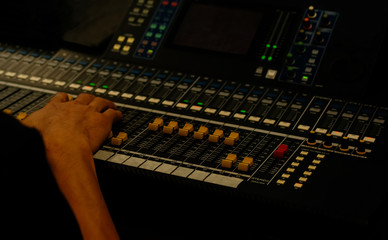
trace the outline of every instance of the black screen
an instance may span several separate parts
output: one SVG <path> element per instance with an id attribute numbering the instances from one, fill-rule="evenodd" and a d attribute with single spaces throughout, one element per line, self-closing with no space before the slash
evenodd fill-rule
<path id="1" fill-rule="evenodd" d="M 263 17 L 263 13 L 255 10 L 236 8 L 230 8 L 225 6 L 221 6 L 199 3 L 192 3 L 188 10 L 179 27 L 173 40 L 173 44 L 186 47 L 208 50 L 227 53 L 243 55 L 247 53 L 251 45 Z"/>

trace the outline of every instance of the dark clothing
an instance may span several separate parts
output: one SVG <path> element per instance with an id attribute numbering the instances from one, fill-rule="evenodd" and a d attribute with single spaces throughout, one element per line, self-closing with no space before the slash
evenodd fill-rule
<path id="1" fill-rule="evenodd" d="M 81 239 L 80 231 L 75 218 L 68 204 L 59 189 L 46 159 L 44 147 L 42 139 L 39 133 L 35 129 L 31 129 L 24 126 L 10 116 L 0 113 L 0 186 L 1 192 L 0 203 L 1 213 L 0 238 L 5 237 L 12 239 L 30 239 L 32 236 L 37 239 Z"/>

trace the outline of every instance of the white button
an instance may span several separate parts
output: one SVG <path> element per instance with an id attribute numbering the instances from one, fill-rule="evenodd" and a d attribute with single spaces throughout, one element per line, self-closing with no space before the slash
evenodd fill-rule
<path id="1" fill-rule="evenodd" d="M 113 96 L 117 96 L 121 93 L 120 92 L 112 90 L 108 92 L 108 95 Z"/>
<path id="2" fill-rule="evenodd" d="M 225 111 L 223 110 L 219 112 L 219 115 L 228 117 L 229 115 L 230 117 L 231 112 L 229 111 Z"/>
<path id="3" fill-rule="evenodd" d="M 290 127 L 291 123 L 289 122 L 280 121 L 278 125 L 278 126 L 282 127 L 286 127 L 286 128 Z"/>
<path id="4" fill-rule="evenodd" d="M 57 81 L 53 84 L 59 86 L 64 86 L 66 83 L 67 82 L 61 81 Z"/>
<path id="5" fill-rule="evenodd" d="M 98 88 L 95 90 L 95 92 L 100 93 L 102 94 L 106 92 L 106 89 Z"/>
<path id="6" fill-rule="evenodd" d="M 207 113 L 214 114 L 217 110 L 213 108 L 206 108 L 204 112 Z"/>
<path id="7" fill-rule="evenodd" d="M 77 89 L 80 88 L 81 85 L 76 83 L 73 83 L 68 86 L 71 88 Z"/>
<path id="8" fill-rule="evenodd" d="M 200 111 L 203 109 L 201 108 L 203 107 L 194 105 L 190 107 L 190 110 L 195 111 Z"/>
<path id="9" fill-rule="evenodd" d="M 83 85 L 82 90 L 86 91 L 90 91 L 89 92 L 93 90 L 93 87 L 89 86 L 84 86 Z"/>
<path id="10" fill-rule="evenodd" d="M 160 102 L 160 99 L 158 98 L 150 98 L 148 101 L 148 102 L 156 104 Z"/>
<path id="11" fill-rule="evenodd" d="M 162 103 L 162 105 L 168 106 L 172 106 L 174 103 L 174 101 L 166 100 L 165 99 Z"/>
<path id="12" fill-rule="evenodd" d="M 234 118 L 239 119 L 243 119 L 247 116 L 245 114 L 237 113 L 235 115 L 234 113 Z"/>
<path id="13" fill-rule="evenodd" d="M 120 96 L 123 98 L 127 98 L 128 99 L 133 97 L 133 94 L 129 93 L 124 93 Z"/>
<path id="14" fill-rule="evenodd" d="M 178 108 L 180 108 L 184 109 L 188 107 L 188 104 L 184 103 L 179 103 L 175 106 Z"/>
<path id="15" fill-rule="evenodd" d="M 300 130 L 308 131 L 310 128 L 310 126 L 300 124 L 298 127 L 299 131 Z"/>
<path id="16" fill-rule="evenodd" d="M 266 74 L 265 78 L 270 79 L 275 79 L 275 78 L 277 74 L 277 70 L 269 69 L 268 70 Z"/>
<path id="17" fill-rule="evenodd" d="M 145 96 L 144 96 L 139 95 L 135 97 L 135 100 L 141 101 L 145 101 L 147 97 Z"/>
<path id="18" fill-rule="evenodd" d="M 250 120 L 248 121 L 259 122 L 261 118 L 256 116 L 251 116 L 247 119 Z"/>
<path id="19" fill-rule="evenodd" d="M 270 119 L 264 119 L 263 123 L 266 124 L 272 125 L 275 124 L 276 120 Z"/>

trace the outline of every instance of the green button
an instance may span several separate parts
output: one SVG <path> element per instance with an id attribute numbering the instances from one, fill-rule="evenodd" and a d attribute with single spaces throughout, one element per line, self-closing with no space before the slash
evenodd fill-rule
<path id="1" fill-rule="evenodd" d="M 160 33 L 156 33 L 155 36 L 155 38 L 160 39 L 162 36 L 162 34 Z"/>
<path id="2" fill-rule="evenodd" d="M 159 30 L 164 31 L 166 29 L 166 25 L 163 24 L 159 26 Z"/>
<path id="3" fill-rule="evenodd" d="M 146 37 L 152 37 L 153 35 L 153 33 L 151 32 L 147 32 L 146 35 Z"/>
<path id="4" fill-rule="evenodd" d="M 151 30 L 152 29 L 156 29 L 157 28 L 157 24 L 155 23 L 154 23 L 150 25 Z"/>

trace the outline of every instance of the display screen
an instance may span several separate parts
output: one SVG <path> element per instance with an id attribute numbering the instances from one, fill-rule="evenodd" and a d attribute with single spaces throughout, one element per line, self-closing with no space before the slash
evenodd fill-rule
<path id="1" fill-rule="evenodd" d="M 201 3 L 192 3 L 184 17 L 173 39 L 173 44 L 180 46 L 226 53 L 243 55 L 247 54 L 261 22 L 263 17 L 263 12 L 253 10 L 246 8 L 233 8 L 225 6 L 221 6 Z"/>

